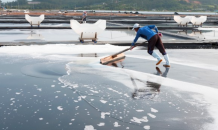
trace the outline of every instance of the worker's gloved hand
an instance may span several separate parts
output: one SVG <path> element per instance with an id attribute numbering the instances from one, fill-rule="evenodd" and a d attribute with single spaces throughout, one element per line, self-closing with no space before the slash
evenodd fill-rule
<path id="1" fill-rule="evenodd" d="M 135 47 L 135 43 L 133 42 L 131 45 L 130 50 L 131 50 Z"/>
<path id="2" fill-rule="evenodd" d="M 163 36 L 162 33 L 158 32 L 159 37 L 162 37 Z"/>

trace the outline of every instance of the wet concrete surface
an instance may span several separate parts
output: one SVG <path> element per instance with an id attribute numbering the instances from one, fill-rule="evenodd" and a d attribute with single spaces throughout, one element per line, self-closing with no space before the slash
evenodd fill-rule
<path id="1" fill-rule="evenodd" d="M 126 57 L 122 62 L 114 63 L 110 66 L 104 66 L 99 63 L 99 59 L 112 53 L 98 53 L 102 48 L 97 46 L 96 50 L 78 53 L 76 47 L 68 45 L 49 45 L 47 49 L 35 46 L 23 47 L 6 47 L 0 48 L 0 77 L 1 81 L 0 90 L 1 95 L 0 106 L 1 114 L 0 112 L 1 129 L 6 129 L 10 130 L 19 129 L 49 129 L 60 130 L 77 129 L 82 130 L 93 129 L 117 129 L 121 130 L 128 129 L 181 130 L 197 130 L 201 129 L 206 130 L 215 130 L 217 125 L 217 103 L 216 95 L 218 91 L 216 78 L 217 72 L 217 65 L 216 61 L 210 60 L 210 53 L 217 54 L 216 50 L 197 50 L 193 52 L 188 50 L 168 50 L 168 54 L 171 56 L 171 68 L 166 68 L 161 65 L 155 66 L 156 61 L 143 50 L 136 50 L 126 53 Z M 61 49 L 52 52 L 49 51 L 55 46 Z M 25 48 L 30 50 L 24 53 L 18 49 L 23 49 Z M 206 53 L 206 55 L 201 55 L 201 53 Z M 185 55 L 179 56 L 185 52 Z M 85 50 L 88 48 L 81 47 Z M 109 45 L 107 48 L 111 49 Z M 194 63 L 193 59 L 196 59 Z"/>

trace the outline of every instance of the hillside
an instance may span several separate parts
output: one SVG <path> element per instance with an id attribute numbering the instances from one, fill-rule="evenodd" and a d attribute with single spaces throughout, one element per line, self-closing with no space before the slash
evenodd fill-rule
<path id="1" fill-rule="evenodd" d="M 27 0 L 18 0 L 18 2 L 12 2 L 5 5 L 9 5 L 8 8 L 10 8 L 10 4 L 12 6 L 17 6 L 17 5 L 19 1 L 19 7 L 22 8 L 46 9 L 55 9 L 78 10 L 82 9 L 95 10 L 99 9 L 104 10 L 151 10 L 164 11 L 162 10 L 169 11 L 177 11 L 198 10 L 210 10 L 212 11 L 218 9 L 218 0 L 166 0 L 32 0 L 34 1 L 38 1 L 42 3 L 38 5 L 28 5 L 26 1 Z"/>

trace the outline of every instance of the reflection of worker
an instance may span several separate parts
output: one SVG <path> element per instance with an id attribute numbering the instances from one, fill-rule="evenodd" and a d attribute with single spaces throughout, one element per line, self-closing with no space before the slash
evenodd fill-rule
<path id="1" fill-rule="evenodd" d="M 152 81 L 147 81 L 146 83 L 139 79 L 133 79 L 131 76 L 131 79 L 133 83 L 134 87 L 135 85 L 135 90 L 132 94 L 132 98 L 135 99 L 141 99 L 139 98 L 146 99 L 152 99 L 156 97 L 156 95 L 158 95 L 160 91 L 161 84 L 160 83 L 150 82 Z M 154 75 L 158 75 L 163 77 L 167 77 L 167 75 L 169 71 L 170 68 L 168 67 L 166 67 L 165 71 L 163 74 L 157 66 L 156 69 L 157 73 Z M 146 88 L 144 89 L 138 89 L 136 84 L 134 80 L 137 80 L 145 84 L 146 86 Z"/>
<path id="2" fill-rule="evenodd" d="M 153 56 L 153 57 L 157 59 L 157 61 L 156 65 L 159 65 L 162 61 L 162 60 L 159 55 L 155 52 L 154 51 L 153 52 L 155 45 L 162 54 L 163 55 L 166 62 L 167 63 L 162 66 L 166 67 L 170 67 L 170 63 L 168 55 L 165 50 L 164 46 L 160 37 L 162 37 L 161 33 L 159 33 L 157 27 L 155 25 L 151 25 L 142 27 L 140 27 L 140 25 L 136 23 L 135 25 L 134 23 L 133 30 L 135 30 L 137 32 L 136 36 L 132 44 L 131 43 L 131 47 L 135 46 L 135 44 L 137 41 L 139 37 L 141 37 L 147 40 L 148 42 L 148 50 L 147 50 L 149 54 Z M 152 31 L 152 29 L 155 29 L 156 32 Z"/>
<path id="3" fill-rule="evenodd" d="M 169 68 L 167 66 L 164 73 L 162 73 L 160 69 L 157 67 L 156 66 L 157 73 L 155 74 L 163 77 L 167 77 L 168 71 L 169 73 Z"/>
<path id="4" fill-rule="evenodd" d="M 83 24 L 84 23 L 86 23 L 87 12 L 85 11 L 84 10 L 82 17 Z"/>
<path id="5" fill-rule="evenodd" d="M 155 98 L 159 93 L 160 91 L 161 84 L 155 83 L 156 82 L 151 82 L 149 81 L 145 82 L 139 79 L 133 79 L 131 76 L 131 79 L 135 88 L 134 92 L 132 94 L 132 98 L 135 99 L 151 99 Z M 140 82 L 144 83 L 146 87 L 143 89 L 138 89 L 136 84 L 134 80 L 138 80 Z"/>

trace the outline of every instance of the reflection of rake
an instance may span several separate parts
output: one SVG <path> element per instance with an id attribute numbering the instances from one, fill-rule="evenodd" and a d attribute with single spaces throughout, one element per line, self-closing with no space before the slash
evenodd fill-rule
<path id="1" fill-rule="evenodd" d="M 140 99 L 153 99 L 157 96 L 155 95 L 158 95 L 160 90 L 159 89 L 161 85 L 159 84 L 147 81 L 146 83 L 143 81 L 139 79 L 133 79 L 131 76 L 131 82 L 132 80 L 134 87 L 135 85 L 135 92 L 133 92 L 132 97 L 133 98 L 138 99 L 142 98 Z M 136 80 L 137 80 L 147 85 L 150 85 L 147 87 L 151 87 L 154 89 L 138 89 L 136 84 L 135 81 Z M 142 93 L 144 94 L 139 94 Z"/>
<path id="2" fill-rule="evenodd" d="M 142 93 L 141 95 L 139 91 L 135 91 L 132 95 L 132 98 L 137 99 L 153 99 L 160 93 L 154 92 L 148 90 L 144 92 L 143 91 L 143 95 Z"/>

